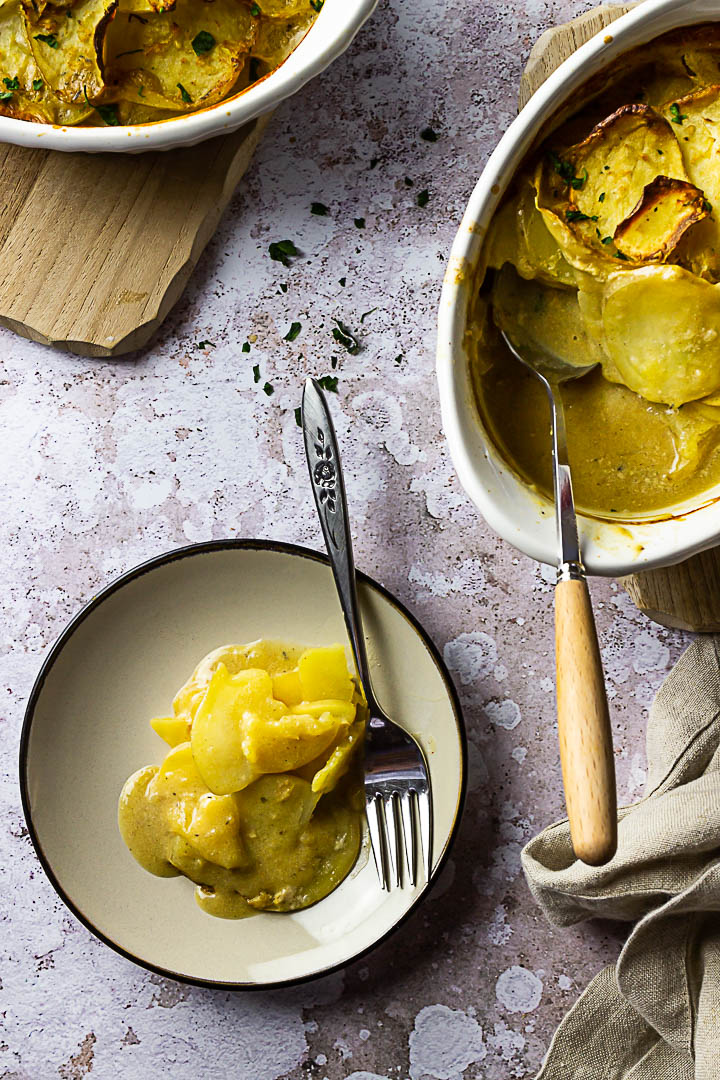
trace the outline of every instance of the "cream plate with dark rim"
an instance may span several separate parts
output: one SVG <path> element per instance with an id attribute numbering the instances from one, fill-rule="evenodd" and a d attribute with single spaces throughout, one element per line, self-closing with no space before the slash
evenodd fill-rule
<path id="1" fill-rule="evenodd" d="M 325 973 L 361 955 L 397 927 L 421 899 L 427 885 L 382 892 L 366 841 L 354 871 L 329 897 L 301 913 L 262 913 L 240 922 L 208 917 L 194 902 L 193 885 L 184 878 L 157 879 L 143 870 L 127 851 L 117 828 L 117 799 L 125 779 L 140 766 L 161 761 L 164 746 L 149 726 L 149 717 L 167 712 L 174 694 L 203 656 L 220 645 L 266 637 L 315 646 L 347 639 L 329 567 L 323 557 L 304 548 L 266 542 L 230 540 L 191 546 L 160 556 L 132 570 L 104 589 L 72 620 L 50 652 L 32 690 L 21 738 L 20 773 L 23 805 L 30 834 L 45 871 L 64 902 L 95 935 L 129 959 L 161 974 L 198 983 L 245 989 L 291 983 Z M 434 878 L 445 858 L 458 825 L 465 789 L 466 757 L 464 729 L 456 695 L 438 652 L 403 606 L 369 578 L 359 574 L 359 589 L 375 689 L 383 707 L 420 740 L 429 761 L 434 801 Z"/>

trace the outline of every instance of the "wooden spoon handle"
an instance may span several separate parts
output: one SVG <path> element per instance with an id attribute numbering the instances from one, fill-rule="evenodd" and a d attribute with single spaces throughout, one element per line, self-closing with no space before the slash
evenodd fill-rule
<path id="1" fill-rule="evenodd" d="M 614 855 L 617 845 L 617 818 L 614 763 L 606 690 L 588 587 L 584 580 L 563 580 L 557 584 L 555 592 L 555 614 L 558 724 L 561 760 L 567 810 L 573 847 L 577 858 L 591 865 L 602 865 Z"/>

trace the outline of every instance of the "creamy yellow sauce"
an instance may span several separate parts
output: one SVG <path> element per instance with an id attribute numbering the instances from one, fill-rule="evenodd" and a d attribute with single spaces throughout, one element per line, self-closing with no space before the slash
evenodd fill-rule
<path id="1" fill-rule="evenodd" d="M 572 366 L 599 365 L 592 373 L 562 386 L 577 505 L 592 514 L 633 518 L 701 504 L 720 481 L 720 135 L 720 32 L 715 24 L 671 33 L 627 55 L 588 85 L 574 114 L 562 116 L 519 171 L 492 222 L 484 252 L 486 267 L 468 332 L 478 407 L 500 452 L 524 479 L 546 493 L 551 491 L 549 413 L 544 389 L 511 358 L 498 330 L 503 329 L 526 354 L 537 347 Z"/>
<path id="2" fill-rule="evenodd" d="M 361 843 L 362 799 L 359 752 L 364 732 L 364 708 L 348 671 L 343 646 L 302 650 L 272 641 L 259 641 L 247 646 L 227 646 L 207 655 L 174 699 L 172 716 L 155 718 L 151 725 L 172 748 L 160 765 L 140 768 L 124 785 L 119 802 L 119 828 L 133 857 L 152 874 L 163 877 L 184 875 L 196 884 L 195 899 L 207 913 L 226 918 L 240 918 L 262 911 L 290 911 L 304 908 L 328 895 L 349 873 L 357 859 Z"/>

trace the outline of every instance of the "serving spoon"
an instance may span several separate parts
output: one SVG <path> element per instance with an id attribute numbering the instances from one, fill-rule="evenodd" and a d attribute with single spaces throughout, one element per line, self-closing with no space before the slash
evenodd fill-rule
<path id="1" fill-rule="evenodd" d="M 555 601 L 555 635 L 558 731 L 565 798 L 573 849 L 578 859 L 590 865 L 602 865 L 611 859 L 617 848 L 617 813 L 614 761 L 606 690 L 592 607 L 581 556 L 570 469 L 561 385 L 588 374 L 597 364 L 574 366 L 536 343 L 516 347 L 503 329 L 499 330 L 511 354 L 543 384 L 549 400 L 551 416 L 553 483 L 559 554 Z"/>

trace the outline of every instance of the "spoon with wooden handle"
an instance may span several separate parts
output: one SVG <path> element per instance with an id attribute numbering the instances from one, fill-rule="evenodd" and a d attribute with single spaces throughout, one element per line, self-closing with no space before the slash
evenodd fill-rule
<path id="1" fill-rule="evenodd" d="M 563 404 L 559 384 L 586 375 L 596 365 L 574 366 L 536 345 L 524 346 L 522 355 L 502 329 L 502 337 L 512 354 L 543 383 L 550 401 L 554 495 L 559 549 L 558 575 L 555 593 L 555 634 L 558 729 L 566 805 L 573 848 L 578 859 L 590 865 L 602 865 L 611 859 L 617 848 L 617 815 L 614 760 L 606 691 L 592 607 L 580 550 L 568 454 Z"/>

